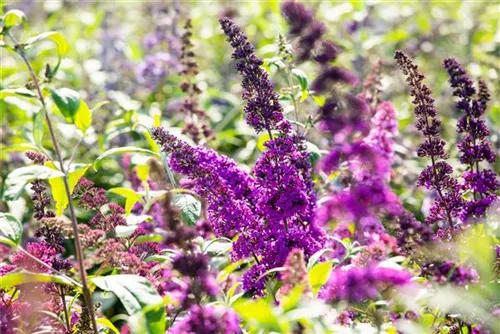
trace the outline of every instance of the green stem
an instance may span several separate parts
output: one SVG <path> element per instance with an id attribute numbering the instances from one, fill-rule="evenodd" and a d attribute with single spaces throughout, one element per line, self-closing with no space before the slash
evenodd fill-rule
<path id="1" fill-rule="evenodd" d="M 38 97 L 45 111 L 45 118 L 60 167 L 62 173 L 64 174 L 63 179 L 65 190 L 69 205 L 70 215 L 75 242 L 75 246 L 81 281 L 84 300 L 90 316 L 94 332 L 97 334 L 98 332 L 90 290 L 88 287 L 84 262 L 84 257 L 83 250 L 79 236 L 78 225 L 75 211 L 71 195 L 71 191 L 69 185 L 67 172 L 64 166 L 64 162 L 62 156 L 55 134 L 51 120 L 46 108 L 46 104 L 40 87 L 38 79 L 30 63 L 23 50 L 16 46 L 16 50 L 27 66 L 38 94 Z M 15 44 L 16 42 L 11 35 L 11 40 L 12 38 Z"/>

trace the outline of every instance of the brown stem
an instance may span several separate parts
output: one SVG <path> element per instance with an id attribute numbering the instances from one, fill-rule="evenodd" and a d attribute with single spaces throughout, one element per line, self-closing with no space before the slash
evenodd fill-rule
<path id="1" fill-rule="evenodd" d="M 61 285 L 60 287 L 60 294 L 64 310 L 65 319 L 68 332 L 72 331 L 71 330 L 71 325 L 69 316 L 66 303 L 64 289 Z"/>
<path id="2" fill-rule="evenodd" d="M 86 307 L 88 310 L 91 320 L 94 332 L 98 333 L 96 321 L 91 296 L 86 277 L 86 273 L 84 265 L 84 257 L 83 250 L 79 236 L 78 225 L 75 211 L 72 200 L 68 179 L 67 172 L 64 166 L 64 162 L 62 156 L 55 134 L 50 117 L 48 112 L 46 112 L 45 117 L 51 138 L 57 157 L 63 177 L 66 195 L 68 199 L 70 214 L 75 241 L 75 246 L 83 292 Z M 17 52 L 21 57 L 27 66 L 38 94 L 38 98 L 42 104 L 42 106 L 46 111 L 46 104 L 36 75 L 30 63 L 22 49 L 16 48 Z"/>

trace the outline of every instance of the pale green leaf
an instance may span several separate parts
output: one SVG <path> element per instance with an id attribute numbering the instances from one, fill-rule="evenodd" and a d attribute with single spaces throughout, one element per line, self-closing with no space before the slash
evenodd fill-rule
<path id="1" fill-rule="evenodd" d="M 112 322 L 106 318 L 97 318 L 96 321 L 99 324 L 109 329 L 114 333 L 116 334 L 120 334 L 120 332 Z"/>
<path id="2" fill-rule="evenodd" d="M 315 265 L 311 269 L 308 274 L 309 284 L 313 293 L 316 295 L 321 288 L 327 281 L 330 274 L 332 270 L 333 263 L 331 260 L 326 262 L 322 262 Z"/>
<path id="3" fill-rule="evenodd" d="M 80 100 L 80 104 L 78 109 L 75 115 L 74 120 L 75 125 L 84 133 L 85 133 L 87 129 L 91 126 L 92 122 L 92 113 L 85 102 L 82 100 Z"/>
<path id="4" fill-rule="evenodd" d="M 45 109 L 43 108 L 35 115 L 33 125 L 33 137 L 36 144 L 40 147 L 42 147 L 42 143 L 44 132 L 45 113 Z"/>
<path id="5" fill-rule="evenodd" d="M 125 210 L 127 215 L 129 214 L 133 207 L 136 203 L 142 200 L 141 196 L 138 194 L 133 190 L 129 188 L 121 187 L 117 187 L 115 188 L 109 189 L 108 192 L 116 194 L 125 198 L 126 199 Z"/>
<path id="6" fill-rule="evenodd" d="M 58 177 L 49 179 L 49 183 L 51 188 L 51 193 L 56 205 L 56 212 L 57 216 L 60 216 L 69 203 L 68 200 L 65 188 L 64 181 L 62 177 Z M 74 165 L 75 169 L 68 174 L 68 181 L 70 189 L 71 194 L 79 180 L 86 172 L 91 165 L 87 164 L 85 165 Z M 58 169 L 53 162 L 50 161 L 45 163 L 45 165 L 55 170 L 59 170 Z"/>
<path id="7" fill-rule="evenodd" d="M 97 164 L 104 159 L 110 156 L 115 154 L 130 153 L 138 153 L 142 154 L 155 156 L 159 157 L 161 156 L 157 153 L 150 150 L 141 148 L 127 146 L 125 147 L 120 147 L 111 149 L 105 152 L 98 157 L 93 164 L 95 170 L 97 165 Z"/>
<path id="8" fill-rule="evenodd" d="M 91 281 L 100 289 L 114 293 L 118 298 L 127 312 L 131 316 L 138 314 L 132 321 L 133 325 L 137 325 L 143 330 L 142 333 L 164 333 L 166 321 L 165 316 L 165 309 L 163 303 L 163 299 L 147 279 L 137 275 L 112 275 L 114 276 L 98 277 L 92 278 Z M 153 330 L 150 332 L 147 330 Z"/>
<path id="9" fill-rule="evenodd" d="M 53 169 L 46 166 L 37 166 L 33 165 L 19 168 L 14 170 L 7 176 L 5 180 L 4 191 L 3 196 L 4 200 L 9 201 L 17 199 L 21 194 L 26 184 L 31 181 L 37 179 L 49 179 L 57 177 L 60 177 L 64 175 L 62 172 Z"/>
<path id="10" fill-rule="evenodd" d="M 75 286 L 70 280 L 63 276 L 58 275 L 37 273 L 25 272 L 14 272 L 5 275 L 1 277 L 0 282 L 0 289 L 4 289 L 23 284 L 30 283 L 55 283 L 63 285 Z"/>
<path id="11" fill-rule="evenodd" d="M 7 12 L 5 14 L 2 18 L 3 24 L 6 28 L 11 28 L 15 26 L 17 26 L 23 23 L 26 19 L 25 15 L 22 11 L 14 9 Z"/>
<path id="12" fill-rule="evenodd" d="M 59 56 L 62 57 L 66 55 L 68 51 L 68 45 L 61 33 L 52 31 L 49 31 L 36 36 L 31 38 L 26 41 L 26 48 L 29 48 L 40 42 L 45 40 L 49 40 L 53 41 L 56 45 Z"/>
<path id="13" fill-rule="evenodd" d="M 23 227 L 21 222 L 14 216 L 8 213 L 0 212 L 0 232 L 3 236 L 5 238 L 11 241 L 17 246 L 20 242 L 22 237 L 23 231 Z"/>

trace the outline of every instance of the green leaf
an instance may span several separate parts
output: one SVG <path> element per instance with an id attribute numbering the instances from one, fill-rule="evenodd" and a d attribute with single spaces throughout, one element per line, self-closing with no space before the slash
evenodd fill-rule
<path id="1" fill-rule="evenodd" d="M 309 160 L 310 160 L 312 164 L 316 163 L 321 157 L 322 152 L 317 145 L 314 144 L 308 141 L 306 141 L 306 149 L 310 156 Z"/>
<path id="2" fill-rule="evenodd" d="M 305 72 L 299 69 L 292 69 L 292 74 L 296 77 L 298 81 L 302 91 L 306 91 L 308 87 L 308 81 L 307 76 Z"/>
<path id="3" fill-rule="evenodd" d="M 16 88 L 14 89 L 4 89 L 0 90 L 0 100 L 2 100 L 7 97 L 12 96 L 20 96 L 32 98 L 36 98 L 36 95 L 31 91 L 25 88 Z"/>
<path id="4" fill-rule="evenodd" d="M 98 103 L 91 109 L 92 113 L 98 110 L 104 106 L 105 105 L 109 103 L 109 101 L 105 100 L 106 101 L 102 101 Z"/>
<path id="5" fill-rule="evenodd" d="M 216 239 L 205 241 L 201 247 L 203 251 L 204 252 L 213 256 L 219 256 L 223 254 L 228 253 L 231 249 L 232 247 L 232 243 L 230 239 L 225 238 L 221 237 Z"/>
<path id="6" fill-rule="evenodd" d="M 125 210 L 127 215 L 129 214 L 133 207 L 136 203 L 142 200 L 142 197 L 133 190 L 129 188 L 121 187 L 118 187 L 110 189 L 109 188 L 108 192 L 116 194 L 125 198 L 126 199 Z"/>
<path id="7" fill-rule="evenodd" d="M 132 320 L 134 327 L 137 323 L 139 327 L 145 322 L 146 326 L 141 328 L 145 331 L 147 327 L 152 332 L 143 331 L 142 333 L 165 333 L 165 310 L 162 297 L 157 292 L 151 284 L 146 278 L 136 275 L 113 275 L 111 276 L 91 278 L 94 284 L 101 289 L 106 291 L 113 292 L 121 302 L 128 314 L 132 316 L 138 314 L 134 321 Z"/>
<path id="8" fill-rule="evenodd" d="M 313 100 L 315 101 L 318 107 L 323 107 L 324 103 L 325 105 L 326 98 L 324 96 L 316 95 L 312 95 Z"/>
<path id="9" fill-rule="evenodd" d="M 250 300 L 246 302 L 238 303 L 233 306 L 236 312 L 241 316 L 243 320 L 247 322 L 250 327 L 254 327 L 260 329 L 266 329 L 266 332 L 276 332 L 281 333 L 285 332 L 280 324 L 279 319 L 265 299 L 260 299 L 256 300 Z"/>
<path id="10" fill-rule="evenodd" d="M 137 225 L 126 225 L 122 226 L 120 225 L 115 227 L 115 233 L 117 237 L 122 238 L 126 238 L 132 235 L 139 226 Z"/>
<path id="11" fill-rule="evenodd" d="M 258 138 L 257 143 L 257 148 L 258 148 L 260 152 L 264 152 L 266 148 L 266 146 L 264 145 L 269 139 L 270 141 L 270 137 L 268 133 L 264 133 Z"/>
<path id="12" fill-rule="evenodd" d="M 159 154 L 147 149 L 140 148 L 127 146 L 128 147 L 120 147 L 111 149 L 107 151 L 102 154 L 97 158 L 96 159 L 93 164 L 94 169 L 96 169 L 97 164 L 104 159 L 114 154 L 118 154 L 130 152 L 134 153 L 138 153 L 148 155 L 157 156 L 155 157 L 160 157 L 160 155 Z"/>
<path id="13" fill-rule="evenodd" d="M 35 115 L 33 125 L 33 135 L 35 143 L 40 147 L 42 147 L 42 143 L 44 131 L 45 112 L 45 108 L 43 108 Z"/>
<path id="14" fill-rule="evenodd" d="M 96 321 L 99 324 L 109 329 L 114 333 L 116 334 L 120 334 L 120 332 L 114 325 L 111 321 L 106 318 L 97 318 Z"/>
<path id="15" fill-rule="evenodd" d="M 17 218 L 12 215 L 8 213 L 0 213 L 0 231 L 4 238 L 8 239 L 8 240 L 13 242 L 14 245 L 19 245 L 22 238 L 23 231 L 23 227 L 21 222 Z"/>
<path id="16" fill-rule="evenodd" d="M 319 263 L 312 267 L 308 274 L 309 283 L 311 288 L 312 292 L 316 295 L 321 288 L 327 281 L 330 274 L 332 270 L 333 262 L 328 260 L 327 262 L 323 262 Z"/>
<path id="17" fill-rule="evenodd" d="M 133 334 L 151 334 L 164 333 L 166 325 L 164 315 L 160 310 L 164 310 L 165 307 L 162 301 L 162 303 L 155 305 L 149 305 L 145 307 L 142 311 L 134 314 L 128 319 L 128 323 Z"/>
<path id="18" fill-rule="evenodd" d="M 26 20 L 25 14 L 22 11 L 14 9 L 13 10 L 9 10 L 2 18 L 3 23 L 4 27 L 8 28 L 8 29 L 21 24 Z"/>
<path id="19" fill-rule="evenodd" d="M 73 123 L 75 122 L 76 115 L 79 110 L 81 102 L 80 94 L 77 92 L 68 88 L 62 88 L 58 89 L 51 89 L 51 95 L 53 100 L 56 105 L 68 122 Z"/>
<path id="20" fill-rule="evenodd" d="M 51 188 L 51 193 L 56 205 L 56 212 L 57 216 L 60 216 L 69 203 L 68 200 L 65 188 L 64 181 L 62 177 L 58 177 L 49 179 L 49 183 Z M 68 181 L 70 189 L 71 194 L 79 180 L 86 172 L 90 166 L 90 164 L 83 165 L 79 164 L 73 166 L 75 169 L 68 174 Z M 50 161 L 45 163 L 45 165 L 55 170 L 59 170 L 58 169 L 53 162 Z"/>
<path id="21" fill-rule="evenodd" d="M 50 274 L 46 274 L 26 272 L 15 272 L 4 275 L 0 280 L 0 289 L 4 289 L 23 284 L 30 283 L 55 283 L 59 284 L 64 285 L 74 286 L 74 284 L 64 276 Z"/>
<path id="22" fill-rule="evenodd" d="M 290 290 L 288 294 L 282 297 L 280 304 L 280 305 L 286 313 L 287 312 L 295 308 L 301 300 L 302 298 L 302 294 L 304 290 L 304 286 L 302 285 L 297 285 Z"/>
<path id="23" fill-rule="evenodd" d="M 26 143 L 20 143 L 22 144 L 11 145 L 6 147 L 0 144 L 0 150 L 5 151 L 3 152 L 20 151 L 28 151 L 26 150 L 40 151 L 40 148 L 32 144 Z"/>
<path id="24" fill-rule="evenodd" d="M 136 170 L 137 177 L 142 181 L 146 182 L 149 176 L 149 165 L 145 164 L 140 164 L 142 165 L 137 165 Z"/>
<path id="25" fill-rule="evenodd" d="M 74 120 L 75 125 L 84 133 L 85 133 L 87 129 L 91 126 L 92 122 L 92 113 L 85 102 L 82 100 L 80 100 L 80 105 L 75 115 Z"/>
<path id="26" fill-rule="evenodd" d="M 64 57 L 67 54 L 68 50 L 68 45 L 64 38 L 62 34 L 58 32 L 50 31 L 51 32 L 46 32 L 31 38 L 26 41 L 26 48 L 29 48 L 35 45 L 35 44 L 45 40 L 50 40 L 54 42 L 56 44 L 58 53 L 60 57 Z"/>
<path id="27" fill-rule="evenodd" d="M 16 243 L 15 243 L 11 240 L 7 238 L 0 235 L 0 243 L 3 244 L 8 245 L 10 247 L 15 248 L 17 247 Z"/>
<path id="28" fill-rule="evenodd" d="M 62 172 L 53 169 L 46 166 L 33 166 L 35 165 L 18 168 L 14 170 L 6 177 L 3 198 L 6 201 L 11 201 L 17 199 L 21 194 L 23 190 L 25 185 L 30 181 L 37 179 L 49 179 L 64 176 Z"/>
<path id="29" fill-rule="evenodd" d="M 324 254 L 329 252 L 333 252 L 333 249 L 331 248 L 325 248 L 320 250 L 315 253 L 309 258 L 307 266 L 307 270 L 310 271 L 312 268 L 319 260 Z"/>
<path id="30" fill-rule="evenodd" d="M 177 206 L 180 209 L 182 217 L 185 223 L 189 225 L 194 225 L 200 216 L 201 212 L 201 202 L 193 196 L 189 194 L 176 194 L 173 199 L 173 204 Z"/>

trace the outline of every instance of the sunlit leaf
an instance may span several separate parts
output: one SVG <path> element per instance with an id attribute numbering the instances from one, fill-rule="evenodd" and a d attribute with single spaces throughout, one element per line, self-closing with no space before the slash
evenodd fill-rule
<path id="1" fill-rule="evenodd" d="M 80 100 L 80 104 L 78 109 L 75 115 L 74 120 L 75 125 L 84 133 L 85 133 L 87 129 L 91 126 L 92 122 L 92 113 L 85 102 L 82 100 Z"/>
<path id="2" fill-rule="evenodd" d="M 18 245 L 22 239 L 23 229 L 22 223 L 14 216 L 8 213 L 0 212 L 0 232 L 4 238 L 10 241 L 15 245 Z"/>
<path id="3" fill-rule="evenodd" d="M 35 115 L 33 125 L 33 135 L 35 143 L 40 147 L 42 147 L 43 133 L 44 135 L 45 109 L 43 108 Z"/>
<path id="4" fill-rule="evenodd" d="M 49 183 L 51 188 L 51 193 L 56 205 L 56 212 L 57 216 L 60 216 L 69 203 L 68 200 L 65 187 L 63 177 L 58 177 L 49 179 Z M 85 165 L 75 165 L 73 171 L 69 172 L 68 177 L 68 181 L 71 194 L 79 180 L 86 172 L 91 165 L 87 164 Z M 47 161 L 45 165 L 55 170 L 59 170 L 52 161 Z"/>
<path id="5" fill-rule="evenodd" d="M 126 199 L 125 210 L 127 214 L 129 214 L 136 203 L 141 201 L 142 197 L 133 190 L 129 188 L 121 187 L 116 187 L 118 188 L 113 188 L 108 190 L 108 192 L 116 194 L 125 198 Z"/>
<path id="6" fill-rule="evenodd" d="M 147 279 L 137 275 L 114 275 L 103 277 L 95 277 L 90 280 L 100 289 L 114 293 L 118 298 L 129 315 L 133 316 L 137 314 L 135 318 L 131 316 L 133 326 L 138 326 L 145 333 L 165 333 L 165 308 L 163 304 L 163 299 Z"/>
<path id="7" fill-rule="evenodd" d="M 312 267 L 308 274 L 309 283 L 312 291 L 316 295 L 321 288 L 327 281 L 330 274 L 332 270 L 333 262 L 328 260 L 327 262 L 323 262 L 319 263 Z"/>
<path id="8" fill-rule="evenodd" d="M 97 158 L 96 159 L 93 164 L 94 169 L 96 169 L 97 164 L 104 159 L 110 156 L 115 154 L 130 153 L 137 153 L 159 157 L 160 155 L 157 153 L 147 149 L 125 146 L 127 147 L 120 147 L 111 149 L 107 151 L 102 154 Z"/>
<path id="9" fill-rule="evenodd" d="M 1 277 L 0 282 L 0 289 L 4 289 L 23 284 L 32 283 L 55 283 L 59 284 L 64 285 L 74 286 L 74 284 L 64 276 L 49 274 L 36 273 L 26 272 L 14 272 L 5 275 Z"/>
<path id="10" fill-rule="evenodd" d="M 2 19 L 4 27 L 9 28 L 22 24 L 26 19 L 25 15 L 22 11 L 14 9 L 6 12 Z"/>
<path id="11" fill-rule="evenodd" d="M 259 299 L 257 300 L 251 300 L 239 303 L 237 303 L 233 306 L 236 312 L 248 323 L 250 327 L 253 327 L 266 330 L 266 332 L 273 331 L 277 332 L 282 333 L 285 328 L 281 325 L 278 316 L 274 312 L 272 307 L 268 303 L 265 299 Z"/>
<path id="12" fill-rule="evenodd" d="M 36 94 L 31 91 L 25 88 L 16 88 L 14 89 L 4 89 L 0 90 L 0 100 L 2 100 L 7 97 L 12 96 L 20 96 L 32 98 L 36 98 Z"/>
<path id="13" fill-rule="evenodd" d="M 54 42 L 56 44 L 57 48 L 58 54 L 62 57 L 66 55 L 68 51 L 68 45 L 64 38 L 62 34 L 58 32 L 50 31 L 51 32 L 46 32 L 39 35 L 31 38 L 26 41 L 26 48 L 32 47 L 35 44 L 45 40 L 50 40 Z"/>
<path id="14" fill-rule="evenodd" d="M 57 177 L 60 177 L 64 175 L 62 172 L 53 169 L 46 166 L 26 166 L 14 170 L 9 174 L 5 180 L 4 191 L 3 196 L 4 200 L 9 201 L 17 199 L 21 194 L 23 190 L 25 185 L 29 182 L 36 179 L 49 179 Z"/>
<path id="15" fill-rule="evenodd" d="M 112 322 L 106 318 L 97 318 L 96 321 L 99 324 L 109 329 L 114 333 L 116 334 L 120 334 L 120 332 Z"/>

